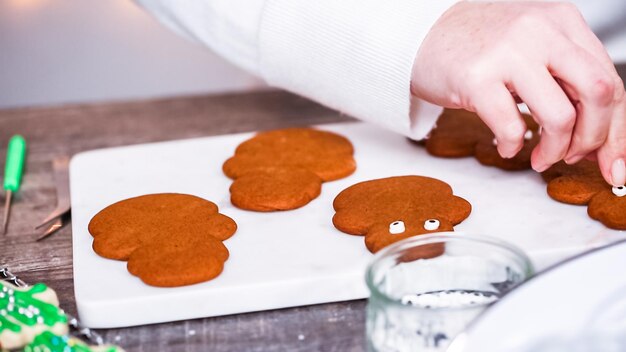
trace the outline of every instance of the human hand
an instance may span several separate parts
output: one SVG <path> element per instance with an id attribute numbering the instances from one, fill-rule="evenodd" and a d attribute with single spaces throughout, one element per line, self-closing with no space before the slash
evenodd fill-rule
<path id="1" fill-rule="evenodd" d="M 597 158 L 602 174 L 609 183 L 620 186 L 626 183 L 626 96 L 623 83 L 601 42 L 592 32 L 577 9 L 569 3 L 543 2 L 464 2 L 452 6 L 433 26 L 419 49 L 414 63 L 411 87 L 412 95 L 445 107 L 466 109 L 477 113 L 496 135 L 500 155 L 509 158 L 514 156 L 523 146 L 526 127 L 516 105 L 520 101 L 525 102 L 536 120 L 543 128 L 540 142 L 533 152 L 531 160 L 534 170 L 541 172 L 562 159 L 569 163 L 575 163 L 584 158 Z"/>

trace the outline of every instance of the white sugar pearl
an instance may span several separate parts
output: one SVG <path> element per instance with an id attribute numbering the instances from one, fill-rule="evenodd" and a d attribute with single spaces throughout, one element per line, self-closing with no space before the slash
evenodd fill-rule
<path id="1" fill-rule="evenodd" d="M 498 144 L 498 142 L 496 138 L 495 137 L 492 141 L 493 146 L 497 146 Z"/>
<path id="2" fill-rule="evenodd" d="M 524 139 L 527 140 L 531 140 L 533 137 L 533 132 L 531 130 L 527 130 L 524 135 Z"/>
<path id="3" fill-rule="evenodd" d="M 626 196 L 626 186 L 617 186 L 619 187 L 614 187 L 613 186 L 612 191 L 616 196 L 620 197 L 622 197 Z"/>
<path id="4" fill-rule="evenodd" d="M 440 222 L 438 220 L 434 219 L 428 219 L 430 220 L 426 220 L 424 224 L 424 229 L 425 229 L 429 231 L 437 230 L 440 226 Z"/>
<path id="5" fill-rule="evenodd" d="M 405 226 L 403 221 L 393 221 L 389 226 L 389 230 L 390 234 L 400 234 L 405 232 Z"/>

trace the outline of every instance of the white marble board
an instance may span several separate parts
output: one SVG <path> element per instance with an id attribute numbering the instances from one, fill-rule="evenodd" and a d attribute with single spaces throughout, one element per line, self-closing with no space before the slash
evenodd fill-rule
<path id="1" fill-rule="evenodd" d="M 372 255 L 365 248 L 362 237 L 343 234 L 332 226 L 332 201 L 341 190 L 360 181 L 397 175 L 417 174 L 438 178 L 451 184 L 456 194 L 469 200 L 473 206 L 472 215 L 455 229 L 462 231 L 490 235 L 512 242 L 527 252 L 539 267 L 593 247 L 626 237 L 626 233 L 610 230 L 587 216 L 585 207 L 560 204 L 547 197 L 541 177 L 532 171 L 506 172 L 480 165 L 474 158 L 445 159 L 430 157 L 423 148 L 410 143 L 401 136 L 365 123 L 342 123 L 318 126 L 344 135 L 352 141 L 356 151 L 357 171 L 348 178 L 324 184 L 321 196 L 303 208 L 287 212 L 259 213 L 239 210 L 230 204 L 228 188 L 232 182 L 221 171 L 222 163 L 231 156 L 236 146 L 253 134 L 247 133 L 97 150 L 79 154 L 71 162 L 71 185 L 75 295 L 80 318 L 88 326 L 98 328 L 128 326 L 363 298 L 369 296 L 364 283 L 364 270 Z M 159 288 L 147 286 L 126 271 L 126 263 L 102 258 L 91 249 L 92 239 L 87 230 L 88 221 L 100 210 L 110 204 L 129 197 L 160 192 L 175 192 L 192 194 L 217 202 L 221 212 L 235 219 L 239 226 L 238 232 L 225 243 L 231 254 L 223 273 L 213 281 L 180 288 Z"/>

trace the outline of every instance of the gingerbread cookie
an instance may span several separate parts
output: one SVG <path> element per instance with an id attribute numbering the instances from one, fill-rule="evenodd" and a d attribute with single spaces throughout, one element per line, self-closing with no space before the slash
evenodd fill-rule
<path id="1" fill-rule="evenodd" d="M 320 194 L 322 183 L 346 177 L 354 172 L 356 165 L 353 155 L 354 151 L 351 143 L 345 138 L 334 133 L 310 128 L 291 128 L 261 132 L 237 147 L 235 154 L 223 164 L 223 172 L 234 181 L 230 189 L 232 204 L 242 209 L 257 211 L 271 211 L 295 209 L 304 206 Z"/>
<path id="2" fill-rule="evenodd" d="M 620 230 L 626 230 L 626 186 L 613 187 L 607 183 L 602 176 L 597 164 L 589 161 L 584 160 L 574 165 L 568 165 L 563 162 L 557 164 L 542 173 L 543 178 L 548 184 L 547 191 L 550 197 L 563 203 L 588 206 L 587 210 L 590 217 L 602 222 L 607 227 Z"/>
<path id="3" fill-rule="evenodd" d="M 453 195 L 452 188 L 446 183 L 436 179 L 420 176 L 400 176 L 362 182 L 349 187 L 341 192 L 335 199 L 333 205 L 336 213 L 333 218 L 333 223 L 336 228 L 347 234 L 365 236 L 366 247 L 373 253 L 393 243 L 406 238 L 423 234 L 446 231 L 453 231 L 453 226 L 461 222 L 468 217 L 471 211 L 471 205 L 464 199 Z"/>
<path id="4" fill-rule="evenodd" d="M 191 195 L 170 193 L 146 195 L 121 201 L 107 207 L 94 216 L 89 225 L 89 231 L 94 239 L 93 248 L 96 253 L 105 258 L 128 261 L 128 270 L 149 285 L 167 287 L 188 285 L 213 279 L 221 273 L 230 253 L 222 242 L 234 234 L 238 227 L 232 219 L 218 212 L 218 208 L 214 203 Z"/>
<path id="5" fill-rule="evenodd" d="M 5 349 L 9 350 L 21 348 L 33 341 L 36 336 L 43 332 L 50 332 L 57 335 L 68 334 L 67 318 L 64 312 L 58 307 L 59 303 L 56 294 L 44 284 L 40 283 L 27 288 L 20 288 L 5 282 L 0 281 L 0 350 Z"/>
<path id="6" fill-rule="evenodd" d="M 522 114 L 528 129 L 524 137 L 525 141 L 524 146 L 517 155 L 509 159 L 502 158 L 498 152 L 494 135 L 477 114 L 468 111 L 462 110 L 445 109 L 437 121 L 437 126 L 423 143 L 430 154 L 435 156 L 453 158 L 473 156 L 481 163 L 485 165 L 497 167 L 501 169 L 512 171 L 530 169 L 530 159 L 532 151 L 539 141 L 539 126 L 530 115 Z"/>

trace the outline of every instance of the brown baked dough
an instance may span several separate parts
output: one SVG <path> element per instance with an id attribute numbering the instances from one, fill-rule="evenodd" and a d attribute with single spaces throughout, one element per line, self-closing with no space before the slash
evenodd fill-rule
<path id="1" fill-rule="evenodd" d="M 523 170 L 531 168 L 530 160 L 532 151 L 538 143 L 540 138 L 538 125 L 529 114 L 522 114 L 528 129 L 523 148 L 513 158 L 507 159 L 500 157 L 495 142 L 494 135 L 477 114 L 465 110 L 445 109 L 437 121 L 437 126 L 431 133 L 428 139 L 423 142 L 428 152 L 432 155 L 440 157 L 455 158 L 473 156 L 484 165 L 497 167 L 504 170 L 512 171 Z"/>
<path id="2" fill-rule="evenodd" d="M 335 199 L 333 205 L 336 213 L 333 218 L 333 223 L 336 228 L 348 234 L 365 236 L 365 243 L 367 248 L 374 253 L 394 242 L 413 236 L 429 233 L 447 231 L 453 231 L 453 226 L 461 222 L 468 217 L 471 211 L 471 204 L 464 199 L 453 195 L 452 188 L 446 183 L 436 179 L 422 176 L 397 176 L 358 183 L 342 191 Z"/>
<path id="3" fill-rule="evenodd" d="M 544 180 L 548 183 L 547 192 L 551 198 L 564 203 L 576 205 L 588 205 L 587 211 L 590 217 L 601 222 L 607 227 L 620 230 L 626 230 L 626 196 L 619 196 L 619 190 L 615 190 L 604 179 L 597 164 L 590 161 L 584 160 L 574 165 L 568 165 L 561 161 L 542 173 Z"/>
<path id="4" fill-rule="evenodd" d="M 320 194 L 322 181 L 316 174 L 305 169 L 284 167 L 280 168 L 264 169 L 251 174 L 247 174 L 236 179 L 230 187 L 231 199 L 232 204 L 239 208 L 261 212 L 266 211 L 287 210 L 304 206 Z"/>
<path id="5" fill-rule="evenodd" d="M 234 181 L 230 189 L 232 204 L 242 209 L 257 211 L 289 210 L 304 206 L 320 194 L 322 183 L 346 177 L 354 172 L 356 165 L 353 155 L 354 151 L 351 143 L 344 137 L 334 133 L 310 128 L 290 128 L 259 133 L 236 148 L 235 155 L 226 161 L 223 166 L 224 173 Z"/>
<path id="6" fill-rule="evenodd" d="M 88 229 L 94 239 L 93 248 L 96 253 L 105 258 L 128 261 L 128 270 L 148 284 L 156 286 L 181 286 L 209 280 L 220 274 L 229 255 L 228 251 L 221 241 L 228 239 L 235 233 L 237 226 L 232 219 L 218 212 L 218 208 L 214 203 L 192 195 L 168 193 L 145 195 L 120 201 L 107 207 L 94 216 L 89 224 Z"/>

